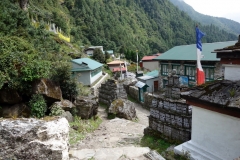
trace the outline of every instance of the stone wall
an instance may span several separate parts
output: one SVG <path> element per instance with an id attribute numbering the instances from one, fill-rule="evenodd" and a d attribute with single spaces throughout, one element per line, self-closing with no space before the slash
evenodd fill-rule
<path id="1" fill-rule="evenodd" d="M 139 101 L 139 92 L 138 88 L 134 86 L 130 86 L 129 89 L 129 93 L 128 94 L 133 98 L 138 101 Z"/>
<path id="2" fill-rule="evenodd" d="M 191 126 L 192 114 L 192 110 L 190 106 L 186 104 L 186 101 L 180 98 L 180 90 L 179 85 L 178 76 L 175 75 L 168 77 L 169 84 L 166 87 L 165 93 L 161 95 L 154 95 L 147 93 L 144 96 L 145 101 L 143 107 L 150 108 L 149 127 L 145 129 L 144 133 L 146 134 L 151 132 L 155 132 L 159 136 L 166 138 L 170 140 L 185 142 L 191 139 Z"/>
<path id="3" fill-rule="evenodd" d="M 99 89 L 99 102 L 100 102 L 107 105 L 107 106 L 111 106 L 110 105 L 114 100 L 119 98 L 126 99 L 127 99 L 127 94 L 124 88 L 122 83 L 119 83 L 115 80 L 108 79 L 105 83 L 101 84 L 101 87 Z"/>
<path id="4" fill-rule="evenodd" d="M 152 100 L 152 104 L 150 108 L 149 125 L 149 129 L 153 130 L 157 132 L 161 135 L 171 140 L 182 141 L 187 141 L 191 139 L 191 123 L 192 115 L 191 117 L 192 112 L 190 107 L 186 104 L 184 100 L 174 100 L 162 98 L 155 98 Z"/>
<path id="5" fill-rule="evenodd" d="M 99 95 L 98 94 L 98 89 L 105 80 L 106 82 L 106 80 L 108 76 L 107 72 L 95 85 L 91 87 L 91 93 L 95 96 Z"/>

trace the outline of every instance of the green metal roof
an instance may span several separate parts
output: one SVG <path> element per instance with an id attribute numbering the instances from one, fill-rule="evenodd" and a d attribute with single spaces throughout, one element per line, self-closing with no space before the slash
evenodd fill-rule
<path id="1" fill-rule="evenodd" d="M 158 77 L 159 73 L 159 71 L 158 70 L 154 70 L 145 74 L 146 75 L 154 77 Z"/>
<path id="2" fill-rule="evenodd" d="M 77 64 L 82 65 L 84 63 L 88 65 L 86 67 L 72 68 L 72 71 L 78 71 L 82 70 L 80 71 L 94 70 L 104 65 L 96 61 L 89 58 L 81 58 L 79 59 L 73 59 L 72 62 Z"/>
<path id="3" fill-rule="evenodd" d="M 190 60 L 188 61 L 196 60 L 197 57 L 196 54 L 197 51 L 196 44 L 190 44 L 192 45 L 188 45 L 176 46 L 162 54 L 154 59 L 155 60 Z M 216 53 L 210 53 L 216 49 L 222 48 L 233 45 L 237 42 L 235 41 L 228 41 L 226 42 L 207 43 L 202 43 L 202 54 L 205 56 L 200 60 L 203 61 L 220 61 L 220 59 L 218 58 L 216 58 Z"/>

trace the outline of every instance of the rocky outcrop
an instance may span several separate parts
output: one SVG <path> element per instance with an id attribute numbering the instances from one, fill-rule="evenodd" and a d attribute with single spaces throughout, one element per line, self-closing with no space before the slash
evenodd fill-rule
<path id="1" fill-rule="evenodd" d="M 132 119 L 136 118 L 136 111 L 134 105 L 134 103 L 128 100 L 118 99 L 116 99 L 116 100 L 112 102 L 109 108 L 108 113 L 113 114 L 114 114 L 118 117 L 120 118 L 124 118 L 128 120 L 134 120 Z"/>
<path id="2" fill-rule="evenodd" d="M 0 116 L 4 118 L 16 118 L 23 117 L 27 118 L 30 117 L 31 113 L 31 111 L 29 107 L 23 103 L 19 103 L 21 104 L 16 104 L 12 106 L 1 106 L 0 112 Z"/>
<path id="3" fill-rule="evenodd" d="M 59 106 L 60 107 L 65 111 L 72 111 L 72 109 L 76 107 L 71 101 L 67 100 L 61 100 L 63 101 L 55 102 L 54 104 Z"/>
<path id="4" fill-rule="evenodd" d="M 22 98 L 21 97 L 16 90 L 4 88 L 3 87 L 0 91 L 0 104 L 16 104 L 22 101 Z"/>
<path id="5" fill-rule="evenodd" d="M 65 112 L 60 116 L 66 118 L 67 119 L 69 123 L 74 121 L 74 119 L 72 115 L 69 111 L 67 111 Z"/>
<path id="6" fill-rule="evenodd" d="M 33 93 L 36 94 L 42 94 L 45 98 L 48 104 L 49 103 L 53 103 L 57 101 L 60 101 L 62 98 L 62 93 L 60 87 L 61 86 L 58 86 L 51 81 L 47 79 L 41 79 L 37 81 L 33 84 L 32 90 L 33 88 Z"/>
<path id="7" fill-rule="evenodd" d="M 77 116 L 79 116 L 83 119 L 88 119 L 92 117 L 93 116 L 97 115 L 98 109 L 99 104 L 98 103 L 94 98 L 82 97 L 78 97 L 75 101 L 74 103 L 76 107 Z"/>
<path id="8" fill-rule="evenodd" d="M 69 147 L 68 141 L 69 137 L 68 135 L 69 129 L 69 125 L 66 119 L 64 118 L 55 119 L 47 121 L 35 119 L 31 118 L 32 119 L 19 119 L 15 120 L 7 119 L 0 120 L 0 155 L 1 159 L 29 159 L 40 160 L 44 159 L 55 160 L 69 160 L 68 151 L 68 145 Z"/>

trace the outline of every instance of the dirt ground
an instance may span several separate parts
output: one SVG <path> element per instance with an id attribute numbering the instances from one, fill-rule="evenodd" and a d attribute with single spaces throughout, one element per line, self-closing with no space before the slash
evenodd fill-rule
<path id="1" fill-rule="evenodd" d="M 97 130 L 93 132 L 88 134 L 83 140 L 76 144 L 70 147 L 70 152 L 75 159 L 90 159 L 88 158 L 84 157 L 82 151 L 91 151 L 92 154 L 92 158 L 96 160 L 102 158 L 95 156 L 97 151 L 95 150 L 106 149 L 111 149 L 115 148 L 122 149 L 128 147 L 137 147 L 135 148 L 127 148 L 127 150 L 132 149 L 137 154 L 137 149 L 142 149 L 140 146 L 140 141 L 143 136 L 143 131 L 148 125 L 148 121 L 149 111 L 145 109 L 139 104 L 135 103 L 135 107 L 138 119 L 134 121 L 125 120 L 125 119 L 116 118 L 111 120 L 107 119 L 107 114 L 104 108 L 100 107 L 98 113 L 99 117 L 101 117 L 103 121 Z M 125 159 L 136 159 L 134 158 L 129 157 L 123 152 L 120 158 L 116 157 L 111 159 L 117 159 L 121 160 Z M 140 156 L 135 160 L 145 160 L 144 156 Z M 116 152 L 120 152 L 117 149 Z M 137 155 L 134 157 L 139 156 Z M 114 151 L 109 151 L 112 152 Z"/>

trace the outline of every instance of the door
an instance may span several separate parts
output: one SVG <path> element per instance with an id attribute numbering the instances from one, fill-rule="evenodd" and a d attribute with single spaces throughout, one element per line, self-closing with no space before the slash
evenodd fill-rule
<path id="1" fill-rule="evenodd" d="M 154 92 L 158 91 L 158 81 L 154 81 Z"/>

